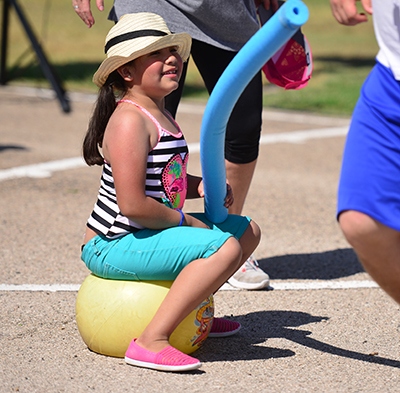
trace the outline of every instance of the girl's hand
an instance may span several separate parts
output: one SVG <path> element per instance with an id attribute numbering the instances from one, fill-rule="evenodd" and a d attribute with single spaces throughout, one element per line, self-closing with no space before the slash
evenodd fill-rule
<path id="1" fill-rule="evenodd" d="M 231 186 L 227 183 L 227 194 L 225 198 L 225 202 L 224 205 L 227 209 L 228 208 L 233 205 L 234 199 L 233 194 Z"/>
<path id="2" fill-rule="evenodd" d="M 224 205 L 227 209 L 228 208 L 233 204 L 234 200 L 233 194 L 231 186 L 227 183 L 227 193 L 224 201 Z M 201 180 L 198 185 L 197 192 L 198 190 L 198 195 L 203 198 L 205 194 L 204 195 L 204 191 L 203 180 Z"/>
<path id="3" fill-rule="evenodd" d="M 188 226 L 200 228 L 211 229 L 206 224 L 194 217 L 189 214 L 184 213 L 184 217 L 185 217 L 183 224 L 184 226 Z"/>
<path id="4" fill-rule="evenodd" d="M 204 193 L 204 187 L 203 180 L 201 180 L 198 185 L 197 190 L 199 197 L 204 198 L 205 194 Z"/>

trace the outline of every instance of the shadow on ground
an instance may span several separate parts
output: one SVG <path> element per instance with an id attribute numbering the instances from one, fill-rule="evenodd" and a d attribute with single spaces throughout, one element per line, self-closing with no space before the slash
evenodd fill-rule
<path id="1" fill-rule="evenodd" d="M 0 143 L 0 153 L 9 150 L 29 150 L 25 147 L 20 145 L 1 145 Z"/>
<path id="2" fill-rule="evenodd" d="M 360 67 L 368 67 L 372 68 L 376 63 L 375 57 L 364 57 L 356 56 L 358 57 L 336 56 L 315 56 L 315 60 L 326 63 L 330 65 L 333 63 L 337 63 L 345 65 L 347 67 L 359 68 Z"/>
<path id="3" fill-rule="evenodd" d="M 365 272 L 356 255 L 352 249 L 338 249 L 336 250 L 319 253 L 303 254 L 292 254 L 268 258 L 259 260 L 260 268 L 267 272 L 271 279 L 317 279 L 328 280 L 351 276 L 355 274 Z"/>
<path id="4" fill-rule="evenodd" d="M 277 358 L 295 356 L 295 352 L 291 350 L 278 348 L 264 345 L 270 339 L 277 338 L 284 339 L 317 351 L 355 360 L 397 368 L 400 368 L 400 361 L 354 351 L 344 348 L 337 347 L 315 339 L 311 337 L 312 331 L 297 329 L 301 326 L 313 323 L 323 323 L 330 319 L 324 316 L 314 316 L 305 312 L 291 311 L 259 311 L 235 317 L 235 321 L 241 322 L 243 328 L 238 334 L 229 338 L 213 338 L 207 339 L 203 347 L 198 350 L 195 356 L 204 362 L 251 360 Z"/>

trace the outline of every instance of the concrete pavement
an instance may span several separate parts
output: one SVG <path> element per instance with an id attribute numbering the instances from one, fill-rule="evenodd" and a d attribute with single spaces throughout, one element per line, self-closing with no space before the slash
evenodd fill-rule
<path id="1" fill-rule="evenodd" d="M 88 351 L 76 327 L 74 309 L 77 290 L 89 272 L 80 260 L 79 251 L 86 220 L 96 199 L 100 170 L 83 165 L 79 157 L 81 145 L 93 104 L 93 96 L 72 95 L 72 113 L 65 115 L 56 100 L 47 98 L 48 91 L 2 87 L 0 91 L 0 227 L 1 244 L 0 267 L 2 274 L 0 281 L 0 392 L 177 392 L 232 391 L 257 392 L 400 392 L 400 309 L 365 273 L 338 229 L 335 219 L 336 190 L 345 135 L 349 120 L 298 113 L 265 110 L 259 161 L 245 207 L 244 212 L 258 222 L 263 232 L 262 242 L 256 252 L 260 265 L 271 277 L 271 289 L 261 291 L 237 291 L 227 287 L 215 296 L 216 316 L 232 316 L 242 324 L 242 330 L 236 336 L 225 339 L 209 339 L 195 355 L 204 363 L 199 371 L 183 374 L 170 374 L 127 366 L 122 359 L 107 357 Z M 203 103 L 183 102 L 177 119 L 191 147 L 190 173 L 200 174 L 198 146 Z M 185 211 L 203 211 L 202 201 L 188 201 Z"/>

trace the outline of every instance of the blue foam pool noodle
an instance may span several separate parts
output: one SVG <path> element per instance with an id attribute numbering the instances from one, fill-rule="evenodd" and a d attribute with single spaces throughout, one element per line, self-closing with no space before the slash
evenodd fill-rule
<path id="1" fill-rule="evenodd" d="M 205 195 L 205 215 L 211 221 L 217 223 L 225 221 L 228 215 L 228 209 L 224 207 L 224 200 L 226 196 L 226 176 L 224 152 L 226 127 L 233 108 L 244 89 L 262 67 L 296 32 L 308 19 L 309 13 L 305 4 L 300 0 L 288 0 L 278 10 L 244 46 L 237 54 L 225 70 L 215 86 L 209 98 L 202 120 L 200 140 L 200 153 Z"/>

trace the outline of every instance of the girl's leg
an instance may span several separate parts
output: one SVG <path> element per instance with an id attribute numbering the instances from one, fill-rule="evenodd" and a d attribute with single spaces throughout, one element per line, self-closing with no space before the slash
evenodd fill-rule
<path id="1" fill-rule="evenodd" d="M 261 236 L 261 232 L 260 228 L 257 223 L 252 220 L 248 220 L 241 216 L 239 222 L 237 219 L 240 218 L 234 215 L 229 215 L 227 220 L 225 222 L 218 224 L 213 224 L 206 218 L 204 213 L 190 213 L 195 217 L 199 219 L 211 227 L 215 226 L 216 227 L 223 232 L 231 233 L 234 237 L 239 238 L 239 243 L 241 247 L 242 251 L 242 262 L 244 263 L 250 256 L 257 247 L 260 241 Z M 245 224 L 241 224 L 244 222 L 241 219 L 245 220 Z"/>
<path id="2" fill-rule="evenodd" d="M 260 241 L 261 235 L 261 231 L 258 225 L 252 220 L 251 220 L 248 227 L 240 238 L 239 241 L 242 250 L 242 254 L 241 265 L 247 260 L 257 247 Z"/>
<path id="3" fill-rule="evenodd" d="M 140 346 L 152 352 L 158 352 L 169 346 L 169 337 L 182 320 L 206 298 L 213 293 L 239 268 L 242 263 L 242 251 L 239 243 L 235 238 L 230 237 L 219 250 L 206 259 L 200 259 L 193 261 L 186 266 L 177 277 L 155 315 L 136 342 Z"/>

